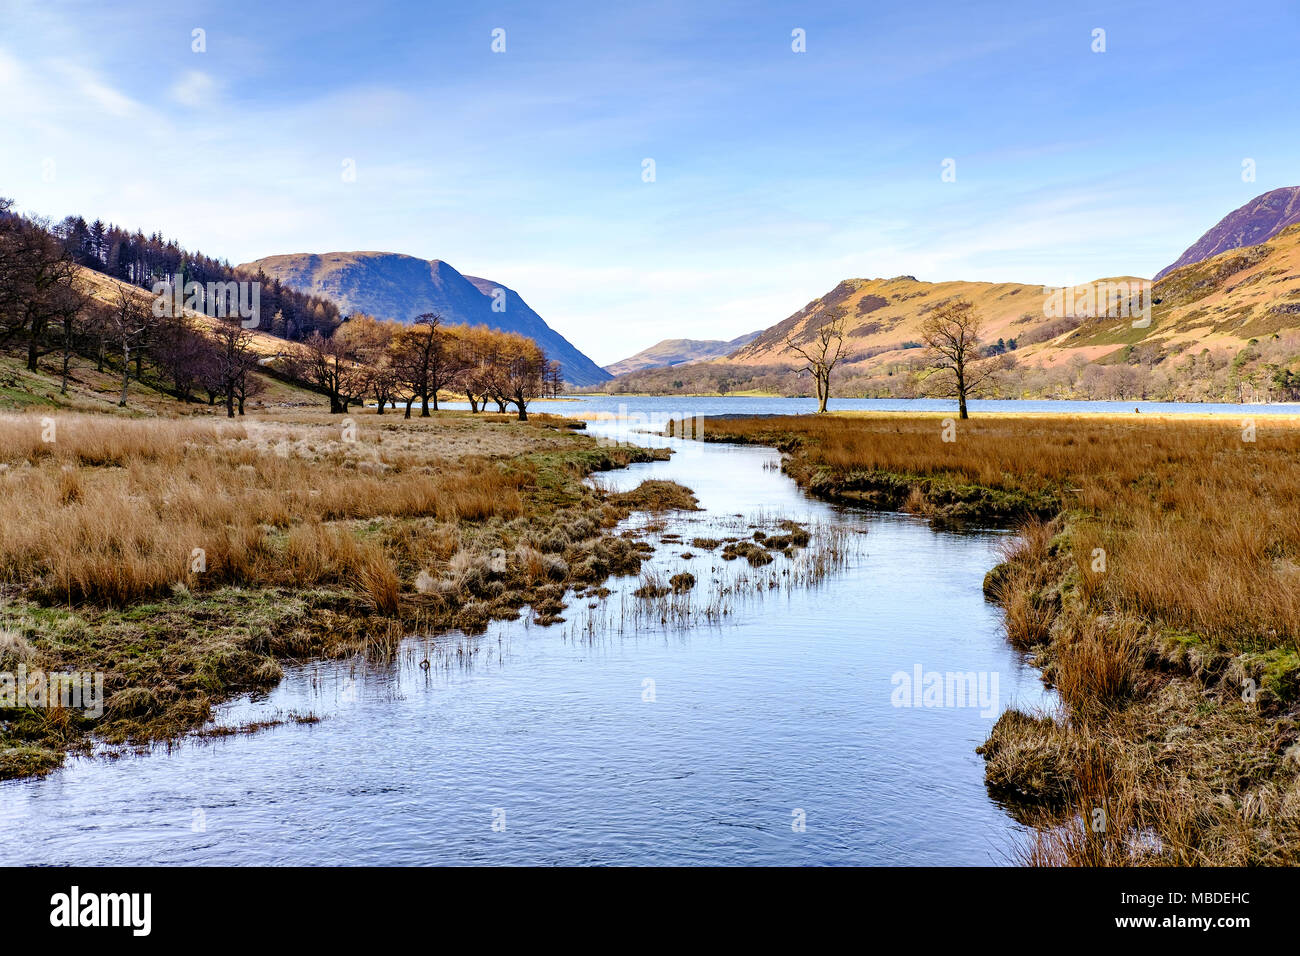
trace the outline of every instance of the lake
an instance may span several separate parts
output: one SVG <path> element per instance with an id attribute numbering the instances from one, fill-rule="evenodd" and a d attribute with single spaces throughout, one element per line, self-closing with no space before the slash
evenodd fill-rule
<path id="1" fill-rule="evenodd" d="M 809 414 L 816 412 L 817 399 L 743 396 L 711 397 L 584 395 L 557 402 L 538 402 L 535 409 L 562 414 L 619 414 L 620 407 L 625 407 L 629 414 L 659 412 L 677 416 L 685 415 L 760 414 L 764 415 Z M 968 402 L 971 415 L 982 412 L 1051 414 L 1133 414 L 1136 408 L 1143 414 L 1207 414 L 1248 417 L 1256 415 L 1300 415 L 1300 403 L 1259 404 L 1048 400 L 974 400 Z M 957 401 L 941 399 L 849 399 L 831 398 L 829 410 L 933 413 L 938 412 L 957 412 Z M 468 408 L 467 403 L 448 407 Z"/>

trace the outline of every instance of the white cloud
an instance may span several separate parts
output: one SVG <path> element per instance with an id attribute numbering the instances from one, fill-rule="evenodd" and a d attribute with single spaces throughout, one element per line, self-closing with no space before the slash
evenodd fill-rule
<path id="1" fill-rule="evenodd" d="M 193 70 L 187 72 L 171 87 L 170 94 L 172 99 L 181 105 L 196 109 L 209 105 L 215 96 L 217 89 L 217 84 L 211 76 L 201 71 Z"/>
<path id="2" fill-rule="evenodd" d="M 45 62 L 49 70 L 65 78 L 71 85 L 75 93 L 90 100 L 94 106 L 117 118 L 130 118 L 138 116 L 143 111 L 137 102 L 105 82 L 92 71 L 77 63 L 62 59 L 52 59 Z"/>

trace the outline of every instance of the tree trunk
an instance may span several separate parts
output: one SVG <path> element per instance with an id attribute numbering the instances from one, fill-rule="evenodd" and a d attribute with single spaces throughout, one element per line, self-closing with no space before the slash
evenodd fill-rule
<path id="1" fill-rule="evenodd" d="M 130 366 L 129 347 L 124 350 L 121 394 L 119 403 L 119 407 L 126 407 L 130 372 Z"/>
<path id="2" fill-rule="evenodd" d="M 478 401 L 472 393 L 467 391 L 466 393 L 468 401 L 471 407 L 472 414 L 478 413 L 479 409 Z"/>
<path id="3" fill-rule="evenodd" d="M 429 398 L 428 393 L 422 393 L 421 398 L 422 403 L 420 408 L 422 408 L 420 417 L 425 418 L 430 417 Z"/>
<path id="4" fill-rule="evenodd" d="M 413 405 L 415 397 L 413 393 L 408 397 L 406 404 L 404 418 L 409 420 L 411 417 L 412 405 Z"/>

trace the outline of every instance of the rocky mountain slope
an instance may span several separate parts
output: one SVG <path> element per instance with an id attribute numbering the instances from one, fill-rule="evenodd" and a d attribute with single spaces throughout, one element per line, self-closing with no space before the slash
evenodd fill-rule
<path id="1" fill-rule="evenodd" d="M 1177 268 L 1199 262 L 1230 250 L 1259 244 L 1268 240 L 1286 228 L 1300 222 L 1300 186 L 1275 189 L 1259 196 L 1230 213 L 1204 234 L 1173 263 L 1156 274 L 1159 280 Z"/>

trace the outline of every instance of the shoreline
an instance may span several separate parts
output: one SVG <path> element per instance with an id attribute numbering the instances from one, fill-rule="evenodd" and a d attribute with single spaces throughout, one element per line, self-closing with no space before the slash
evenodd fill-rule
<path id="1" fill-rule="evenodd" d="M 1247 403 L 1224 401 L 1167 399 L 1121 399 L 980 397 L 970 399 L 972 410 L 979 407 L 977 403 L 990 402 L 1060 403 L 1135 405 L 1220 405 L 1244 408 L 1259 407 L 1294 407 L 1300 415 L 1300 401 L 1288 402 L 1253 402 Z M 582 400 L 588 398 L 612 399 L 623 398 L 683 398 L 758 399 L 816 401 L 815 395 L 788 395 L 764 392 L 729 392 L 724 394 L 715 392 L 595 392 L 571 391 L 568 396 L 546 401 Z M 952 401 L 955 407 L 956 399 L 920 396 L 911 398 L 858 396 L 833 396 L 827 412 L 833 413 L 852 410 L 834 408 L 835 402 L 903 402 Z"/>

